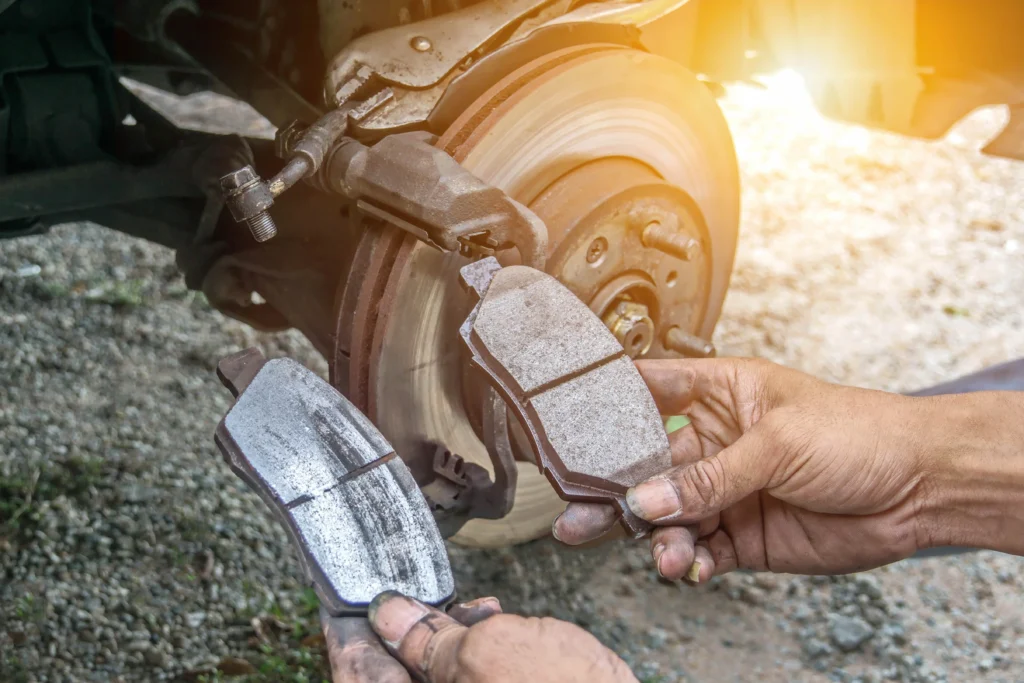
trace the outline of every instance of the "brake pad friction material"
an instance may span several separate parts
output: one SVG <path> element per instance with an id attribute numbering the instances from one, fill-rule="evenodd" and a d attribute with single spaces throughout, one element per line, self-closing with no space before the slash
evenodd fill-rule
<path id="1" fill-rule="evenodd" d="M 297 549 L 302 567 L 322 603 L 332 615 L 363 615 L 375 595 L 393 589 L 434 606 L 445 606 L 454 596 L 454 582 L 444 543 L 426 502 L 407 467 L 372 423 L 335 389 L 312 372 L 291 359 L 265 360 L 256 350 L 249 350 L 223 360 L 217 371 L 238 399 L 217 428 L 215 439 L 231 468 L 254 489 L 282 522 Z"/>
<path id="2" fill-rule="evenodd" d="M 480 299 L 460 331 L 473 359 L 519 419 L 528 434 L 540 468 L 564 500 L 613 504 L 622 515 L 623 526 L 636 537 L 647 533 L 651 526 L 628 511 L 624 499 L 626 489 L 672 466 L 668 438 L 654 400 L 636 368 L 613 335 L 590 309 L 552 276 L 525 266 L 500 267 L 492 257 L 462 268 L 462 283 Z"/>
<path id="3" fill-rule="evenodd" d="M 502 269 L 495 273 L 482 305 L 477 308 L 473 331 L 485 350 L 515 381 L 520 392 L 530 396 L 572 374 L 576 374 L 622 354 L 622 347 L 601 321 L 566 288 L 554 278 L 534 269 L 516 266 Z"/>

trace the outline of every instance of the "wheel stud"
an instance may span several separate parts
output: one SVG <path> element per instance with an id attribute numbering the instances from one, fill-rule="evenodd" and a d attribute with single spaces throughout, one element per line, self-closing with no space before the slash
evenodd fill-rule
<path id="1" fill-rule="evenodd" d="M 697 258 L 701 252 L 701 246 L 699 241 L 688 236 L 679 230 L 678 219 L 674 216 L 666 216 L 650 221 L 644 228 L 642 234 L 643 245 L 657 250 L 686 262 L 690 262 Z"/>
<path id="2" fill-rule="evenodd" d="M 687 358 L 714 358 L 717 354 L 717 350 L 713 344 L 699 337 L 688 334 L 678 327 L 673 327 L 665 334 L 664 347 Z"/>

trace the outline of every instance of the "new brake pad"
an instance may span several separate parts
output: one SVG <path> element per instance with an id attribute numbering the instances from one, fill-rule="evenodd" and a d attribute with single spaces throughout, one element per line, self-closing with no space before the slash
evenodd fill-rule
<path id="1" fill-rule="evenodd" d="M 459 331 L 472 356 L 472 363 L 481 369 L 524 426 L 539 466 L 563 500 L 613 504 L 622 515 L 622 524 L 634 537 L 649 533 L 651 526 L 630 512 L 623 499 L 628 488 L 671 467 L 670 444 L 654 400 L 631 359 L 598 317 L 554 277 L 525 266 L 502 267 L 491 257 L 463 267 L 461 281 L 480 299 Z"/>
<path id="2" fill-rule="evenodd" d="M 218 366 L 218 374 L 237 400 L 216 429 L 215 440 L 232 470 L 260 495 L 284 526 L 298 552 L 302 568 L 324 606 L 333 615 L 364 615 L 373 597 L 386 590 L 395 590 L 428 604 L 443 607 L 454 598 L 454 581 L 443 540 L 426 502 L 408 469 L 372 423 L 332 386 L 291 358 L 267 360 L 254 348 L 225 358 Z"/>

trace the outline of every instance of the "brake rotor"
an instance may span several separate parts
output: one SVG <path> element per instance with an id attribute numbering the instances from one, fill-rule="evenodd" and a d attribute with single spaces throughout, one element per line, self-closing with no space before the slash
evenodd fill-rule
<path id="1" fill-rule="evenodd" d="M 534 209 L 548 224 L 551 246 L 548 270 L 593 306 L 607 308 L 622 299 L 647 301 L 653 327 L 668 320 L 692 334 L 709 338 L 720 312 L 731 271 L 739 220 L 738 172 L 729 130 L 711 94 L 693 75 L 674 62 L 642 52 L 611 46 L 583 46 L 550 54 L 510 74 L 481 96 L 437 142 L 472 172 Z M 488 453 L 478 433 L 476 394 L 465 386 L 466 363 L 457 333 L 470 304 L 458 284 L 458 270 L 468 261 L 457 254 L 443 254 L 407 236 L 399 246 L 376 251 L 394 256 L 389 268 L 377 259 L 370 278 L 346 288 L 345 301 L 358 301 L 365 314 L 338 324 L 357 324 L 336 356 L 336 376 L 345 364 L 353 402 L 364 410 L 416 473 L 416 463 L 429 463 L 438 443 L 490 470 Z M 514 544 L 545 535 L 564 504 L 531 462 L 521 462 L 513 512 L 499 521 L 473 520 L 453 539 L 464 544 L 490 547 Z M 640 204 L 678 218 L 679 229 L 699 245 L 688 262 L 652 252 L 630 231 Z M 606 251 L 595 260 L 591 251 L 594 242 Z M 370 230 L 364 240 L 381 239 Z M 656 338 L 651 353 L 660 352 Z"/>

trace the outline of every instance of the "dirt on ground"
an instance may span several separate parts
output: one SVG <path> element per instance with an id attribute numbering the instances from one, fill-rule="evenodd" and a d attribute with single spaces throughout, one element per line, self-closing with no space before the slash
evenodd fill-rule
<path id="1" fill-rule="evenodd" d="M 324 363 L 298 334 L 263 335 L 225 318 L 183 286 L 169 251 L 92 225 L 65 225 L 45 235 L 0 244 L 0 681 L 323 680 L 324 666 L 317 630 L 315 597 L 303 585 L 284 533 L 222 461 L 210 438 L 230 399 L 212 372 L 218 358 L 247 345 L 260 345 L 268 355 L 290 355 L 324 373 Z M 723 355 L 762 356 L 837 382 L 890 390 L 916 389 L 1024 354 L 1024 165 L 985 157 L 976 150 L 997 131 L 1006 112 L 979 110 L 941 141 L 923 142 L 826 120 L 815 113 L 792 75 L 777 75 L 765 87 L 735 86 L 721 102 L 735 135 L 744 184 L 743 224 L 733 283 L 715 340 Z M 565 618 L 586 627 L 624 657 L 642 681 L 1024 681 L 1024 560 L 990 552 L 910 561 L 847 578 L 731 574 L 696 589 L 658 581 L 645 544 L 621 541 L 578 552 L 545 540 L 498 552 L 450 548 L 462 596 L 497 594 L 508 611 Z M 232 128 L 236 110 L 206 95 L 176 104 L 194 124 Z"/>

